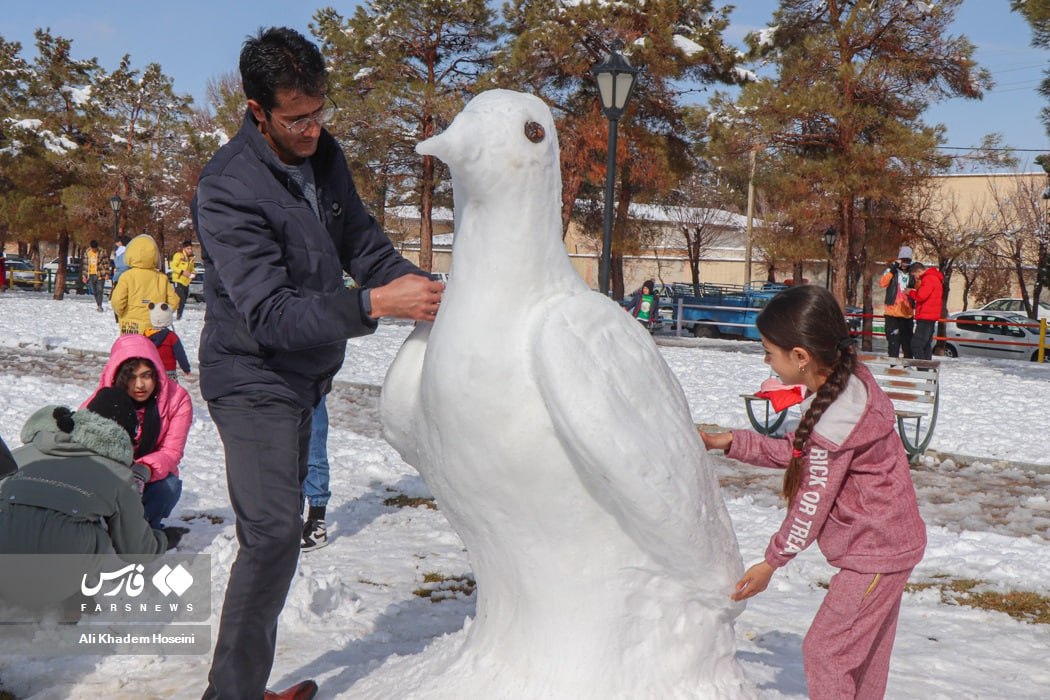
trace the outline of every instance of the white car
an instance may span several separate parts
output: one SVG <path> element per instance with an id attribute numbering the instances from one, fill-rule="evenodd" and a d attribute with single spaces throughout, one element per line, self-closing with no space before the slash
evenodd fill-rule
<path id="1" fill-rule="evenodd" d="M 1037 361 L 1039 346 L 1039 329 L 1031 319 L 1019 313 L 996 311 L 987 311 L 979 309 L 950 314 L 946 324 L 944 352 L 949 357 L 986 357 Z M 1044 361 L 1050 361 L 1050 348 L 1044 352 Z"/>
<path id="2" fill-rule="evenodd" d="M 189 285 L 188 297 L 199 302 L 204 302 L 204 292 L 203 288 L 205 268 L 202 263 L 196 262 L 194 270 L 194 275 Z"/>
<path id="3" fill-rule="evenodd" d="M 992 301 L 979 308 L 983 310 L 1018 313 L 1022 315 L 1026 313 L 1023 302 L 1020 298 L 1000 298 Z M 1050 304 L 1041 300 L 1038 304 L 1038 309 L 1037 318 L 1041 319 L 1045 318 L 1050 319 Z"/>
<path id="4" fill-rule="evenodd" d="M 6 274 L 13 285 L 21 287 L 31 287 L 35 289 L 40 289 L 42 285 L 44 277 L 37 271 L 33 268 L 32 264 L 23 259 L 13 259 L 8 256 L 5 260 L 6 270 Z"/>
<path id="5" fill-rule="evenodd" d="M 57 273 L 60 261 L 57 257 L 52 259 L 42 265 L 42 269 L 46 270 L 50 270 L 53 276 Z M 67 270 L 73 268 L 79 268 L 79 260 L 70 256 L 67 262 Z"/>

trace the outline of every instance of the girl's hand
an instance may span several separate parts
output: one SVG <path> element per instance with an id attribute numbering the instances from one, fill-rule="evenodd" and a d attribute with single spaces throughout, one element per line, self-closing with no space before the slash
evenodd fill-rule
<path id="1" fill-rule="evenodd" d="M 700 435 L 704 443 L 706 449 L 710 450 L 717 449 L 728 451 L 732 443 L 732 432 L 716 433 L 709 433 L 700 431 Z"/>
<path id="2" fill-rule="evenodd" d="M 735 591 L 731 596 L 732 600 L 739 602 L 765 591 L 775 570 L 773 567 L 764 561 L 750 567 L 736 584 Z"/>

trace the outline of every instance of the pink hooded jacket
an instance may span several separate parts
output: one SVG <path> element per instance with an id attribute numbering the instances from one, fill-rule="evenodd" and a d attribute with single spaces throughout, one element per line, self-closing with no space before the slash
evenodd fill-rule
<path id="1" fill-rule="evenodd" d="M 906 453 L 894 430 L 895 416 L 892 402 L 878 386 L 869 369 L 859 362 L 847 386 L 819 419 L 806 445 L 803 482 L 778 532 L 771 539 L 763 558 L 773 567 L 781 567 L 815 540 L 831 565 L 862 573 L 887 573 L 908 570 L 921 560 L 926 544 L 926 528 L 919 511 Z M 763 437 L 754 432 L 735 430 L 727 456 L 750 464 L 783 469 L 791 459 L 793 433 L 784 438 Z M 810 398 L 800 406 L 803 412 L 808 409 Z"/>
<path id="2" fill-rule="evenodd" d="M 113 385 L 116 372 L 123 361 L 133 358 L 144 358 L 153 364 L 160 388 L 157 394 L 157 405 L 161 423 L 155 451 L 137 458 L 136 462 L 147 465 L 152 473 L 150 482 L 161 480 L 172 474 L 179 475 L 178 466 L 182 458 L 189 429 L 192 422 L 193 410 L 189 395 L 179 384 L 166 376 L 158 350 L 147 337 L 137 334 L 127 334 L 119 337 L 114 343 L 95 392 L 80 407 L 84 408 L 92 400 L 99 389 Z"/>

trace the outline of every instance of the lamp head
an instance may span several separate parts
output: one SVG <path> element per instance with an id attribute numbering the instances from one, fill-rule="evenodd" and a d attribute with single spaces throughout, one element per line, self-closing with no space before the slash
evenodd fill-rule
<path id="1" fill-rule="evenodd" d="M 618 40 L 612 46 L 610 52 L 602 63 L 592 67 L 591 71 L 598 85 L 603 111 L 609 120 L 618 120 L 622 115 L 635 86 L 638 69 L 632 66 L 619 51 L 623 44 Z"/>

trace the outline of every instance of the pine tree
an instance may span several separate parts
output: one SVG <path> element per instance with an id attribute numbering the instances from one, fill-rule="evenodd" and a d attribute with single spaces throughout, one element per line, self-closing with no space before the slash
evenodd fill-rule
<path id="1" fill-rule="evenodd" d="M 1022 15 L 1032 28 L 1033 32 L 1031 43 L 1034 47 L 1050 48 L 1050 0 L 1011 0 L 1011 10 L 1017 12 Z M 1050 68 L 1044 74 L 1044 78 L 1038 92 L 1050 100 Z M 1050 134 L 1050 107 L 1044 107 L 1041 113 L 1041 117 L 1048 134 Z"/>
<path id="2" fill-rule="evenodd" d="M 7 42 L 0 36 L 0 251 L 8 235 L 11 218 L 11 205 L 17 185 L 11 169 L 12 161 L 16 158 L 20 142 L 16 136 L 22 132 L 14 125 L 26 114 L 27 86 L 30 76 L 30 68 L 21 55 L 21 44 L 17 42 Z"/>
<path id="3" fill-rule="evenodd" d="M 780 177 L 806 184 L 813 209 L 832 219 L 839 233 L 833 254 L 835 294 L 843 304 L 848 297 L 847 281 L 863 278 L 862 288 L 870 288 L 871 266 L 858 264 L 873 258 L 866 246 L 877 245 L 902 234 L 900 222 L 882 213 L 896 211 L 931 173 L 949 164 L 936 150 L 943 137 L 943 127 L 926 125 L 920 118 L 931 102 L 952 97 L 979 98 L 991 82 L 987 72 L 975 66 L 971 42 L 947 31 L 962 0 L 922 3 L 905 0 L 782 0 L 767 30 L 748 36 L 752 56 L 776 65 L 777 75 L 745 86 L 735 107 L 718 113 L 720 121 L 748 131 L 778 161 Z"/>
<path id="4" fill-rule="evenodd" d="M 409 178 L 415 183 L 421 217 L 419 267 L 432 269 L 432 213 L 440 168 L 432 156 L 419 156 L 413 151 L 416 143 L 437 134 L 462 107 L 464 95 L 473 87 L 477 77 L 488 65 L 490 45 L 496 37 L 492 11 L 484 0 L 421 0 L 409 3 L 398 0 L 373 0 L 358 6 L 353 16 L 346 20 L 330 7 L 317 12 L 312 29 L 331 65 L 331 93 L 342 112 L 333 125 L 334 133 L 352 147 L 353 159 L 368 166 L 372 174 L 368 185 L 380 217 L 390 194 Z"/>
<path id="5" fill-rule="evenodd" d="M 563 196 L 563 225 L 567 227 L 580 194 L 598 197 L 604 180 L 608 122 L 604 119 L 590 69 L 604 58 L 617 39 L 625 42 L 625 53 L 634 66 L 642 69 L 625 117 L 621 121 L 617 157 L 620 170 L 612 248 L 612 284 L 614 298 L 624 295 L 622 257 L 626 245 L 628 209 L 633 199 L 652 198 L 671 189 L 696 166 L 685 126 L 686 100 L 713 83 L 730 83 L 744 78 L 736 70 L 737 53 L 722 38 L 730 8 L 715 9 L 711 0 L 624 0 L 614 3 L 592 0 L 571 3 L 536 0 L 516 0 L 504 7 L 506 42 L 497 55 L 498 70 L 489 78 L 493 84 L 520 89 L 524 86 L 547 101 L 555 113 L 562 152 Z"/>
<path id="6" fill-rule="evenodd" d="M 103 150 L 106 158 L 109 191 L 119 193 L 124 202 L 121 211 L 125 231 L 146 231 L 154 236 L 163 253 L 166 249 L 165 234 L 187 226 L 188 184 L 183 179 L 182 158 L 190 153 L 191 97 L 175 94 L 172 79 L 165 75 L 158 64 L 150 63 L 141 71 L 132 67 L 130 55 L 124 55 L 115 71 L 97 80 L 96 97 L 109 118 L 105 121 L 106 145 Z"/>
<path id="7" fill-rule="evenodd" d="M 5 133 L 11 140 L 11 148 L 6 150 L 4 166 L 5 177 L 12 185 L 5 198 L 5 218 L 19 240 L 24 242 L 39 267 L 39 242 L 57 239 L 60 257 L 65 260 L 74 230 L 86 240 L 97 233 L 100 210 L 93 197 L 101 167 L 98 155 L 102 141 L 97 126 L 104 116 L 92 98 L 92 84 L 101 71 L 95 59 L 83 60 L 72 57 L 72 41 L 52 35 L 48 30 L 36 30 L 35 35 L 37 57 L 18 81 L 16 106 L 10 115 L 13 121 Z M 60 299 L 64 292 L 64 265 L 60 270 L 55 296 Z"/>

